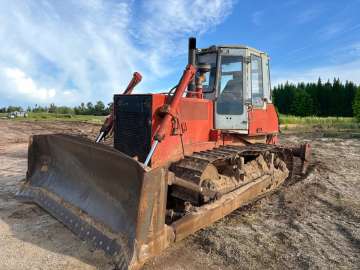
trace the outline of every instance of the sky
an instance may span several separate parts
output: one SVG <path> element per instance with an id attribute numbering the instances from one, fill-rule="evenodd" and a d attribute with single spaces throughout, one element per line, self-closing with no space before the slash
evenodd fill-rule
<path id="1" fill-rule="evenodd" d="M 342 81 L 350 80 L 360 84 L 360 0 L 315 0 L 311 1 L 299 0 L 255 0 L 251 1 L 229 0 L 72 0 L 0 0 L 0 106 L 16 105 L 27 106 L 55 104 L 73 106 L 84 102 L 101 100 L 106 103 L 111 102 L 113 94 L 122 92 L 135 70 L 143 74 L 143 80 L 135 91 L 141 93 L 166 91 L 177 83 L 187 62 L 187 40 L 189 36 L 196 36 L 198 47 L 205 47 L 218 44 L 245 44 L 268 53 L 271 58 L 271 70 L 272 86 L 284 82 L 315 81 L 320 77 L 325 80 L 337 77 Z"/>

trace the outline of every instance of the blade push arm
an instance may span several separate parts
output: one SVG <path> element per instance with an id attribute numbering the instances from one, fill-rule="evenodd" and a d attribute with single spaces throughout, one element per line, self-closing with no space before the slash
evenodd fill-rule
<path id="1" fill-rule="evenodd" d="M 98 143 L 105 138 L 108 134 L 112 132 L 113 128 L 113 123 L 114 119 L 113 114 L 113 109 L 112 107 L 111 113 L 107 116 L 106 117 L 104 122 L 97 137 L 95 142 Z M 142 77 L 140 73 L 136 72 L 134 72 L 133 76 L 126 89 L 124 90 L 123 95 L 130 95 L 135 87 L 142 79 Z"/>
<path id="2" fill-rule="evenodd" d="M 134 72 L 132 80 L 130 81 L 127 87 L 123 93 L 124 95 L 128 95 L 131 94 L 136 85 L 141 82 L 142 78 L 142 75 L 140 73 L 136 72 Z"/>
<path id="3" fill-rule="evenodd" d="M 196 68 L 192 65 L 188 64 L 176 89 L 174 95 L 169 103 L 164 105 L 161 111 L 165 114 L 165 115 L 161 121 L 158 129 L 154 137 L 154 141 L 152 145 L 151 149 L 144 163 L 146 167 L 149 163 L 151 158 L 159 142 L 161 142 L 165 137 L 167 131 L 171 125 L 171 121 L 177 110 L 179 106 L 181 98 L 190 82 L 192 81 L 194 77 L 196 72 Z"/>

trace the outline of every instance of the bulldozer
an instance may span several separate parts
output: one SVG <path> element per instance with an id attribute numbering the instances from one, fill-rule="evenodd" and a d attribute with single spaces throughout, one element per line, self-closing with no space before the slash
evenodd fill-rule
<path id="1" fill-rule="evenodd" d="M 189 38 L 188 63 L 178 84 L 166 93 L 134 94 L 133 89 L 141 79 L 141 75 L 136 73 L 123 94 L 114 94 L 111 115 L 107 118 L 95 141 L 71 135 L 59 134 L 33 135 L 30 139 L 28 154 L 28 168 L 25 181 L 16 195 L 23 201 L 36 203 L 61 222 L 81 239 L 88 241 L 114 258 L 118 269 L 140 269 L 146 261 L 159 254 L 172 244 L 215 222 L 239 208 L 275 191 L 282 183 L 293 176 L 296 168 L 305 172 L 310 156 L 310 144 L 288 145 L 279 144 L 279 119 L 271 98 L 269 56 L 265 53 L 250 47 L 241 45 L 220 45 L 197 49 L 195 38 Z M 113 132 L 113 147 L 101 142 Z"/>

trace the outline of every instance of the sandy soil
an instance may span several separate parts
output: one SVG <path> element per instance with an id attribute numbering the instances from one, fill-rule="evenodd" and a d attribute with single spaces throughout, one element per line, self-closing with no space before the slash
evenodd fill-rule
<path id="1" fill-rule="evenodd" d="M 288 182 L 276 193 L 253 204 L 238 210 L 230 216 L 168 249 L 159 257 L 147 263 L 143 269 L 334 269 L 360 269 L 360 140 L 344 134 L 339 137 L 326 137 L 318 133 L 310 133 L 283 135 L 282 142 L 311 141 L 314 152 L 310 172 L 306 177 L 298 177 Z M 96 251 L 86 243 L 81 241 L 61 224 L 37 206 L 18 202 L 14 195 L 26 172 L 27 144 L 29 134 L 56 132 L 65 132 L 93 138 L 100 126 L 82 123 L 64 122 L 25 122 L 0 120 L 0 269 L 114 269 L 114 264 L 100 251 Z"/>

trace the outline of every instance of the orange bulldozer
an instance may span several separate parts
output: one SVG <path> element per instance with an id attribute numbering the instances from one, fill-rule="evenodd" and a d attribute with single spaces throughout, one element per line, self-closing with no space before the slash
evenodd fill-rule
<path id="1" fill-rule="evenodd" d="M 268 55 L 250 47 L 237 45 L 220 45 L 202 49 L 196 48 L 196 38 L 189 38 L 189 61 L 178 84 L 167 93 L 149 94 L 135 94 L 131 92 L 142 77 L 136 72 L 124 94 L 114 95 L 112 113 L 105 122 L 95 142 L 82 138 L 65 134 L 33 135 L 30 140 L 27 177 L 17 196 L 24 201 L 34 202 L 46 210 L 82 239 L 89 241 L 97 248 L 101 249 L 114 258 L 119 269 L 139 269 L 150 258 L 157 255 L 170 245 L 222 218 L 243 205 L 253 201 L 273 191 L 292 175 L 295 169 L 295 158 L 305 172 L 310 155 L 310 146 L 306 144 L 286 146 L 278 143 L 279 129 L 278 118 L 271 96 Z M 100 142 L 113 131 L 113 148 Z"/>

